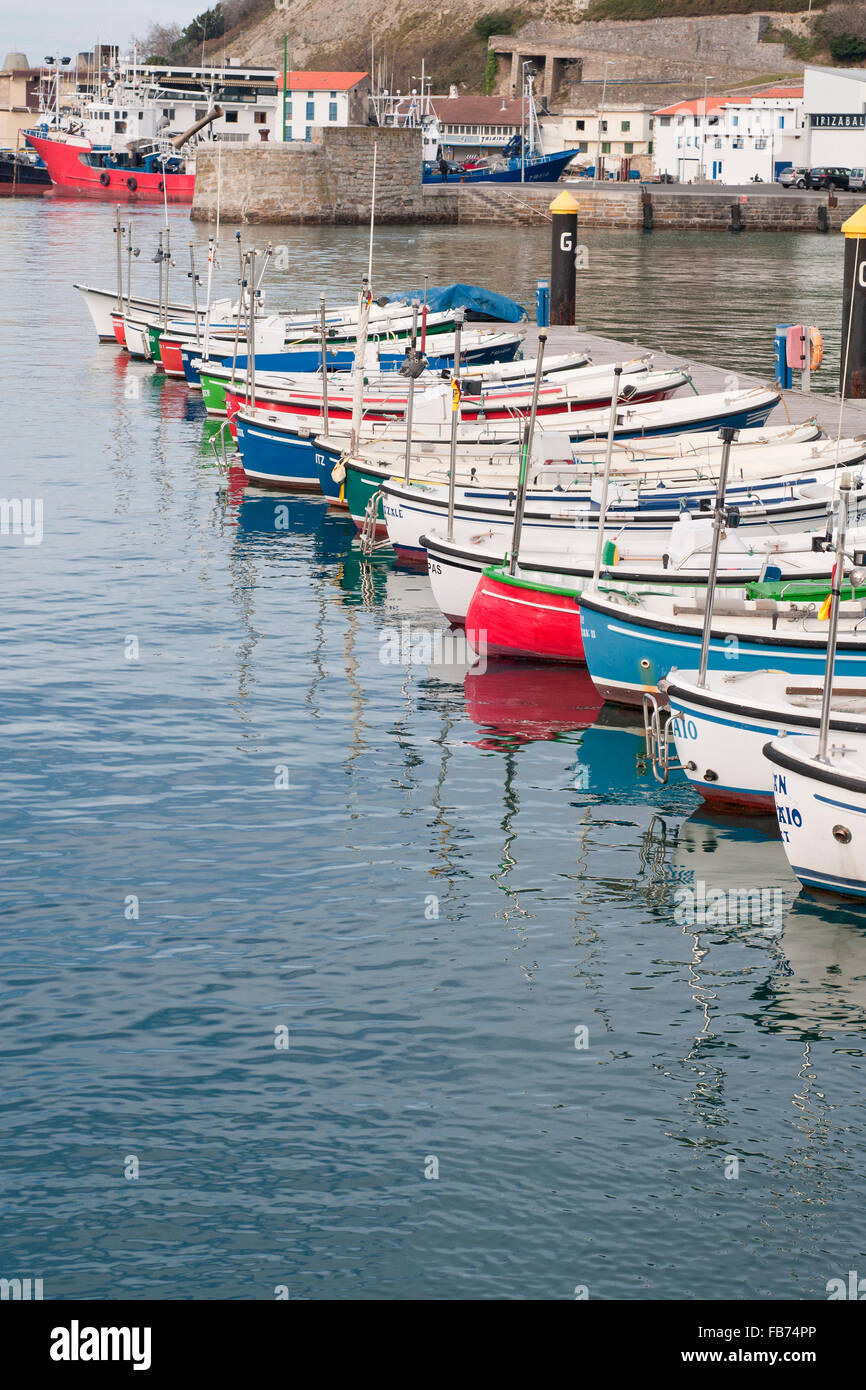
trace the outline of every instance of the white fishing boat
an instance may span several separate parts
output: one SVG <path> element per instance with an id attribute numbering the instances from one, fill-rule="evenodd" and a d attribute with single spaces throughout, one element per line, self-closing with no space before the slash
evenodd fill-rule
<path id="1" fill-rule="evenodd" d="M 711 522 L 707 515 L 684 513 L 665 536 L 626 526 L 608 535 L 602 561 L 605 578 L 624 584 L 654 578 L 684 585 L 705 581 L 711 548 Z M 736 528 L 726 533 L 719 550 L 719 570 L 724 583 L 759 583 L 767 580 L 804 584 L 828 580 L 834 558 L 825 531 L 752 534 Z M 451 540 L 440 530 L 423 535 L 419 540 L 427 556 L 427 568 L 434 597 L 444 616 L 454 625 L 462 625 L 484 569 L 504 563 L 510 539 L 481 532 L 459 541 Z M 565 546 L 541 540 L 521 549 L 519 572 L 536 576 L 537 583 L 579 587 L 592 575 L 597 531 L 587 529 L 576 531 Z M 866 548 L 866 525 L 852 534 L 852 544 Z"/>
<path id="2" fill-rule="evenodd" d="M 793 871 L 806 887 L 847 897 L 866 899 L 866 732 L 833 733 L 823 752 L 820 735 L 771 740 L 763 749 L 772 773 L 774 799 L 783 848 Z"/>
<path id="3" fill-rule="evenodd" d="M 674 669 L 659 685 L 660 696 L 666 698 L 671 712 L 666 734 L 674 746 L 679 767 L 707 803 L 719 809 L 766 814 L 774 813 L 773 768 L 761 755 L 768 740 L 798 739 L 818 733 L 824 689 L 824 675 L 806 678 L 778 669 L 735 672 L 722 669 L 708 670 L 702 683 L 695 669 Z M 866 735 L 866 676 L 849 675 L 832 687 L 830 723 L 831 737 L 844 740 L 850 735 Z"/>

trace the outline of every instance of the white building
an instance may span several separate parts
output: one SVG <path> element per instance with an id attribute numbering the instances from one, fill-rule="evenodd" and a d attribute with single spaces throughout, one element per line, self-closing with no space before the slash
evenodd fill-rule
<path id="1" fill-rule="evenodd" d="M 759 180 L 774 183 L 783 168 L 807 164 L 807 141 L 802 87 L 774 87 L 750 97 L 710 97 L 681 102 L 656 112 L 654 152 L 657 172 L 673 176 L 681 182 L 714 182 L 733 185 Z"/>
<path id="2" fill-rule="evenodd" d="M 569 148 L 577 148 L 579 156 L 570 167 L 571 175 L 580 167 L 593 167 L 598 158 L 601 177 L 617 179 L 637 173 L 644 177 L 652 171 L 655 142 L 655 113 L 650 106 L 632 104 L 614 104 L 599 110 L 594 108 L 568 109 L 558 115 L 540 116 L 539 121 L 543 136 L 545 152 L 554 153 Z"/>
<path id="3" fill-rule="evenodd" d="M 804 107 L 807 125 L 807 156 L 802 163 L 808 167 L 825 166 L 866 167 L 866 68 L 841 69 L 818 66 L 807 66 L 804 75 Z"/>
<path id="4" fill-rule="evenodd" d="M 295 141 L 311 141 L 313 129 L 330 126 L 366 125 L 369 121 L 371 85 L 367 72 L 354 72 L 290 71 L 288 77 L 285 98 L 285 139 Z M 274 138 L 282 139 L 283 104 L 277 113 L 281 129 Z M 283 78 L 279 73 L 278 84 L 282 99 Z"/>

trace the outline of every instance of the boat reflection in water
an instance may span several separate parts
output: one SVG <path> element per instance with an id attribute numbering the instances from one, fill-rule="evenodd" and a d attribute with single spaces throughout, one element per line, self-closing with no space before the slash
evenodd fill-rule
<path id="1" fill-rule="evenodd" d="M 591 725 L 600 711 L 602 702 L 584 668 L 495 659 L 482 666 L 474 666 L 467 671 L 463 682 L 467 714 L 483 734 L 476 746 L 491 749 L 516 746 L 538 740 L 551 740 Z"/>
<path id="2" fill-rule="evenodd" d="M 832 909 L 803 893 L 782 852 L 772 817 L 759 826 L 752 820 L 739 822 L 701 809 L 682 821 L 657 815 L 645 833 L 641 857 L 646 869 L 645 878 L 664 890 L 653 895 L 656 903 L 665 902 L 675 924 L 695 939 L 694 970 L 706 977 L 705 957 L 731 949 L 761 952 L 749 968 L 757 973 L 753 995 L 757 1026 L 810 1041 L 843 1033 L 866 1031 L 866 927 L 855 905 L 840 904 Z"/>

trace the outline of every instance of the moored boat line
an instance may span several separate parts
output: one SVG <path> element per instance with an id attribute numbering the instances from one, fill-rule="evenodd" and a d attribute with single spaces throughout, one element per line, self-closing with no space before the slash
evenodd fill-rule
<path id="1" fill-rule="evenodd" d="M 599 699 L 644 708 L 649 751 L 665 779 L 676 766 L 704 800 L 721 810 L 790 816 L 791 789 L 815 811 L 824 783 L 852 788 L 851 817 L 866 813 L 866 513 L 866 438 L 826 438 L 815 421 L 770 420 L 782 397 L 776 387 L 726 383 L 724 390 L 700 390 L 690 369 L 656 364 L 648 353 L 601 360 L 572 341 L 553 358 L 523 357 L 522 334 L 506 327 L 468 328 L 459 307 L 426 314 L 421 335 L 418 303 L 372 302 L 366 281 L 357 305 L 326 311 L 264 311 L 254 253 L 248 253 L 239 300 L 177 306 L 169 297 L 167 269 L 157 299 L 135 298 L 119 273 L 116 293 L 80 286 L 98 335 L 200 392 L 206 413 L 227 414 L 244 483 L 289 491 L 321 493 L 353 518 L 364 555 L 380 548 L 425 568 L 442 615 L 484 656 L 584 666 Z M 805 884 L 859 892 L 841 821 L 833 824 L 834 847 L 812 856 L 792 838 L 791 863 Z M 831 644 L 834 675 L 828 711 L 819 684 Z M 816 752 L 812 736 L 824 728 L 837 742 Z M 847 521 L 839 521 L 841 482 Z"/>

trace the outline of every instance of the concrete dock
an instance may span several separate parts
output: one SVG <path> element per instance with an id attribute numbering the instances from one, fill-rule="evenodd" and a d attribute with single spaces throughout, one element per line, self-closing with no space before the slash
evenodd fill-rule
<path id="1" fill-rule="evenodd" d="M 579 327 L 554 326 L 548 329 L 547 353 L 551 355 L 580 350 L 588 351 L 595 362 L 624 361 L 651 353 L 657 368 L 681 367 L 686 363 L 695 386 L 701 394 L 729 389 L 772 385 L 772 371 L 762 377 L 719 367 L 701 360 L 659 351 L 646 343 L 627 343 L 585 332 Z M 815 418 L 828 435 L 835 436 L 839 431 L 844 436 L 866 435 L 866 399 L 847 400 L 842 408 L 840 425 L 840 395 L 791 389 L 782 392 L 782 400 L 770 417 L 771 423 L 778 424 L 788 419 L 793 423 L 802 423 Z M 538 331 L 534 324 L 527 328 L 524 344 L 524 356 L 528 358 L 536 356 Z"/>

